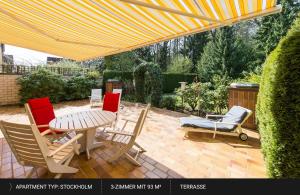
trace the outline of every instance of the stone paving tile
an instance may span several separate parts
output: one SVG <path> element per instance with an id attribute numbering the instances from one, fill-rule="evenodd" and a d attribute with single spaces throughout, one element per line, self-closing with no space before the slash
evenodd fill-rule
<path id="1" fill-rule="evenodd" d="M 160 178 L 158 175 L 153 172 L 149 171 L 146 173 L 146 178 Z"/>
<path id="2" fill-rule="evenodd" d="M 153 165 L 147 162 L 145 162 L 142 164 L 143 166 L 144 167 L 150 171 L 153 171 L 155 168 Z"/>
<path id="3" fill-rule="evenodd" d="M 155 166 L 156 168 L 164 172 L 167 172 L 169 170 L 168 167 L 165 166 L 159 163 L 158 162 Z"/>
<path id="4" fill-rule="evenodd" d="M 187 115 L 160 109 L 152 108 L 147 118 L 142 132 L 136 141 L 148 151 L 142 154 L 138 160 L 142 164 L 141 168 L 132 164 L 125 158 L 121 157 L 118 161 L 108 164 L 108 160 L 117 150 L 103 147 L 95 149 L 91 152 L 92 160 L 86 161 L 86 155 L 82 154 L 73 158 L 71 165 L 80 170 L 75 174 L 64 174 L 62 178 L 197 178 L 208 177 L 212 178 L 225 177 L 241 178 L 245 177 L 252 178 L 266 178 L 266 172 L 257 132 L 253 131 L 248 131 L 249 138 L 246 142 L 242 142 L 236 137 L 217 135 L 216 139 L 212 139 L 212 135 L 203 133 L 190 133 L 188 139 L 183 139 L 184 133 L 180 128 L 179 118 Z M 0 137 L 0 178 L 24 178 L 26 173 L 30 171 L 31 167 L 24 167 L 15 160 L 5 139 Z M 29 122 L 23 107 L 12 106 L 0 107 L 0 120 L 5 120 L 13 122 L 28 124 Z M 81 101 L 66 102 L 54 105 L 56 116 L 90 109 L 87 100 Z M 121 117 L 125 116 L 133 119 L 137 118 L 141 109 L 144 105 L 135 106 L 124 102 L 125 107 L 121 112 Z M 33 178 L 52 178 L 54 175 L 48 172 L 45 168 L 40 168 L 33 174 Z"/>
<path id="5" fill-rule="evenodd" d="M 154 173 L 160 177 L 161 178 L 167 178 L 168 175 L 164 172 L 159 169 L 154 169 L 153 172 Z"/>

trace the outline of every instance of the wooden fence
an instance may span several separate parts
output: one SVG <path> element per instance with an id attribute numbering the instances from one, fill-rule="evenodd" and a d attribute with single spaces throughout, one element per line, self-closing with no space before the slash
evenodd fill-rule
<path id="1" fill-rule="evenodd" d="M 65 76 L 72 76 L 80 73 L 81 74 L 85 74 L 91 71 L 93 71 L 92 69 L 84 68 L 67 68 L 63 67 L 47 66 L 34 66 L 16 65 L 2 65 L 4 64 L 0 65 L 0 74 L 13 75 L 21 75 L 26 74 L 39 69 L 46 69 L 52 72 Z"/>
<path id="2" fill-rule="evenodd" d="M 256 116 L 255 109 L 257 101 L 257 97 L 259 89 L 258 87 L 252 88 L 238 88 L 230 87 L 229 90 L 229 97 L 228 102 L 229 108 L 230 108 L 235 105 L 241 106 L 249 109 L 253 111 L 253 113 L 248 119 L 245 123 L 244 126 L 246 128 L 253 129 L 257 129 L 257 125 L 255 120 Z"/>

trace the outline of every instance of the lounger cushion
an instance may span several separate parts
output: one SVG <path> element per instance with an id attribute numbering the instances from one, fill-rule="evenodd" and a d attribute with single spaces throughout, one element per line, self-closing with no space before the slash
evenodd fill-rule
<path id="1" fill-rule="evenodd" d="M 184 118 L 180 118 L 180 122 L 182 127 L 192 127 L 206 129 L 210 130 L 214 130 L 215 128 L 215 121 L 198 117 L 182 117 Z M 223 131 L 228 132 L 233 131 L 236 127 L 236 125 L 221 124 L 217 124 L 217 130 L 219 131 Z"/>
<path id="2" fill-rule="evenodd" d="M 237 106 L 233 106 L 229 111 L 229 113 L 228 111 L 224 117 L 223 116 L 222 122 L 236 123 L 240 123 L 244 120 L 247 115 L 247 111 L 243 107 Z"/>

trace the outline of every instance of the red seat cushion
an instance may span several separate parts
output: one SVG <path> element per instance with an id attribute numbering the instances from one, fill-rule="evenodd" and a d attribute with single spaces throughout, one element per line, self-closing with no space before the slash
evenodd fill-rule
<path id="1" fill-rule="evenodd" d="M 108 93 L 108 91 L 105 95 L 103 102 L 103 110 L 114 112 L 117 112 L 119 108 L 119 100 L 120 94 L 118 93 Z"/>
<path id="2" fill-rule="evenodd" d="M 32 114 L 35 121 L 36 125 L 48 125 L 50 121 L 54 119 L 55 117 L 54 110 L 52 105 L 48 97 L 43 97 L 45 98 L 37 98 L 28 100 L 28 102 L 27 102 L 30 108 Z M 42 132 L 48 129 L 47 127 L 42 127 L 38 128 L 40 132 Z M 63 133 L 61 132 L 55 132 L 58 133 Z"/>

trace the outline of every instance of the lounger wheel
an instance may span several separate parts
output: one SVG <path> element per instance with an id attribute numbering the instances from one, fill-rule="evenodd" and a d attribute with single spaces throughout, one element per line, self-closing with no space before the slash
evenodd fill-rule
<path id="1" fill-rule="evenodd" d="M 246 141 L 248 139 L 248 135 L 244 133 L 240 133 L 242 134 L 239 134 L 239 138 L 243 141 Z"/>

